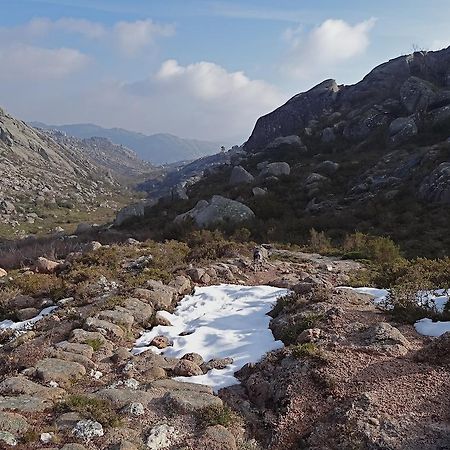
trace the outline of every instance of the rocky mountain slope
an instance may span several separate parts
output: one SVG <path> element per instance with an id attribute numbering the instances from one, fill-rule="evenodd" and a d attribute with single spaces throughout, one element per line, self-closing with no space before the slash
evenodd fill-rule
<path id="1" fill-rule="evenodd" d="M 117 206 L 121 188 L 117 180 L 112 177 L 110 171 L 96 164 L 95 158 L 91 158 L 88 152 L 68 142 L 59 143 L 49 135 L 41 132 L 0 110 L 0 176 L 1 180 L 0 193 L 0 213 L 3 227 L 5 232 L 24 223 L 41 227 L 46 232 L 51 230 L 44 227 L 44 218 L 52 219 L 55 214 L 65 215 L 64 211 L 79 211 L 92 212 L 100 208 L 113 211 Z"/>
<path id="2" fill-rule="evenodd" d="M 96 165 L 111 173 L 114 178 L 119 178 L 125 181 L 136 183 L 141 179 L 152 177 L 159 173 L 163 173 L 162 169 L 157 168 L 148 162 L 141 160 L 134 151 L 120 145 L 115 144 L 107 138 L 95 137 L 79 139 L 57 130 L 46 130 L 42 129 L 42 131 L 63 146 L 83 152 L 84 155 Z"/>
<path id="3" fill-rule="evenodd" d="M 91 124 L 49 125 L 38 122 L 33 122 L 32 125 L 39 128 L 59 130 L 69 135 L 83 139 L 94 137 L 100 137 L 108 139 L 114 143 L 126 147 L 135 151 L 140 158 L 153 164 L 168 164 L 181 161 L 186 161 L 217 153 L 222 144 L 192 139 L 185 139 L 169 134 L 162 133 L 151 135 L 147 135 L 118 128 L 108 129 Z"/>
<path id="4" fill-rule="evenodd" d="M 450 201 L 450 52 L 449 48 L 436 52 L 419 52 L 394 59 L 376 68 L 360 82 L 351 86 L 340 86 L 333 80 L 327 80 L 305 93 L 297 95 L 275 111 L 259 119 L 241 155 L 230 164 L 211 172 L 188 189 L 189 204 L 176 212 L 183 213 L 197 201 L 210 199 L 212 195 L 221 195 L 243 202 L 254 211 L 257 220 L 247 225 L 257 239 L 301 242 L 311 228 L 327 231 L 336 240 L 356 230 L 368 233 L 390 235 L 411 255 L 446 255 L 450 249 L 450 238 L 446 230 L 450 214 L 447 206 Z"/>

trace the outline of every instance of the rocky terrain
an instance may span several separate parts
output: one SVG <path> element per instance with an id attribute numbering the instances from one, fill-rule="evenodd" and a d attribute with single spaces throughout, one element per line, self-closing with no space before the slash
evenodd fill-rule
<path id="1" fill-rule="evenodd" d="M 301 243 L 301 236 L 307 235 L 309 229 L 325 230 L 336 240 L 356 230 L 367 233 L 389 235 L 410 255 L 442 256 L 449 253 L 450 242 L 447 230 L 450 183 L 450 89 L 449 72 L 450 48 L 435 52 L 418 52 L 392 60 L 374 69 L 360 82 L 351 86 L 340 86 L 333 80 L 327 80 L 305 93 L 297 95 L 275 111 L 259 119 L 249 139 L 233 158 L 189 183 L 181 198 L 189 199 L 184 206 L 180 204 L 165 209 L 166 218 L 185 212 L 201 200 L 209 201 L 213 195 L 220 195 L 245 204 L 255 213 L 256 220 L 244 225 L 259 239 Z M 271 224 L 269 234 L 267 224 Z"/>
<path id="2" fill-rule="evenodd" d="M 162 244 L 150 241 L 141 243 L 130 237 L 121 244 L 105 245 L 93 241 L 58 262 L 39 257 L 32 266 L 3 273 L 1 295 L 3 320 L 0 324 L 2 366 L 0 370 L 0 439 L 3 448 L 84 450 L 93 449 L 319 449 L 445 449 L 450 445 L 448 392 L 450 385 L 448 333 L 434 340 L 418 335 L 411 325 L 398 324 L 368 296 L 340 288 L 359 267 L 358 263 L 293 251 L 273 249 L 273 256 L 261 271 L 254 271 L 245 246 L 237 247 L 222 258 L 205 260 L 200 264 L 192 257 L 200 249 L 173 241 Z M 282 340 L 286 347 L 269 353 L 261 362 L 245 365 L 236 375 L 242 382 L 214 393 L 209 386 L 185 382 L 189 377 L 224 368 L 233 361 L 212 359 L 204 362 L 202 355 L 188 352 L 179 359 L 157 354 L 172 344 L 164 335 L 153 338 L 154 351 L 131 353 L 136 338 L 145 330 L 167 322 L 163 310 L 172 311 L 180 299 L 195 287 L 221 283 L 240 285 L 269 285 L 291 289 L 294 294 L 281 298 L 271 313 L 274 337 Z M 45 318 L 38 315 L 44 307 Z"/>
<path id="3" fill-rule="evenodd" d="M 15 234 L 43 232 L 48 233 L 53 228 L 72 222 L 104 220 L 114 215 L 115 210 L 132 199 L 134 194 L 128 191 L 124 183 L 125 176 L 147 173 L 152 168 L 144 164 L 140 166 L 133 154 L 108 142 L 92 140 L 83 142 L 37 130 L 0 110 L 0 175 L 1 179 L 0 198 L 1 236 L 10 238 Z M 105 153 L 114 150 L 109 156 Z"/>
<path id="4" fill-rule="evenodd" d="M 57 130 L 48 130 L 42 129 L 41 131 L 63 146 L 80 151 L 95 164 L 111 174 L 114 178 L 119 179 L 123 182 L 127 182 L 136 184 L 139 180 L 152 177 L 159 173 L 162 173 L 162 170 L 139 158 L 135 152 L 121 145 L 115 144 L 107 138 L 95 137 L 79 139 Z"/>

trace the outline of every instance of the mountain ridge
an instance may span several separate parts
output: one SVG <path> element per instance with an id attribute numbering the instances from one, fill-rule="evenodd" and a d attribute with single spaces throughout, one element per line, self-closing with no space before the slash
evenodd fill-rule
<path id="1" fill-rule="evenodd" d="M 148 135 L 142 133 L 130 131 L 122 128 L 106 128 L 93 124 L 88 123 L 57 125 L 50 125 L 40 122 L 29 122 L 33 126 L 39 128 L 62 131 L 69 135 L 83 139 L 94 137 L 101 137 L 110 139 L 113 143 L 125 146 L 136 152 L 140 158 L 153 164 L 165 164 L 197 159 L 201 157 L 210 155 L 218 152 L 222 144 L 211 142 L 186 138 L 181 138 L 172 134 L 166 133 L 159 133 Z"/>

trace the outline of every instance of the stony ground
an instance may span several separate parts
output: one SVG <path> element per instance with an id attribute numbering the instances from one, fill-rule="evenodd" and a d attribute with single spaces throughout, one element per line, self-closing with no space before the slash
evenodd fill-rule
<path id="1" fill-rule="evenodd" d="M 81 450 L 86 449 L 296 449 L 300 448 L 323 449 L 444 449 L 450 447 L 450 409 L 449 338 L 432 340 L 418 336 L 411 326 L 392 323 L 387 315 L 374 307 L 369 297 L 335 288 L 348 282 L 348 274 L 358 269 L 358 263 L 275 249 L 271 260 L 255 273 L 248 259 L 240 257 L 205 263 L 197 267 L 174 267 L 170 279 L 163 283 L 142 276 L 127 296 L 117 296 L 118 283 L 102 275 L 82 301 L 76 296 L 59 300 L 55 312 L 24 332 L 5 331 L 1 334 L 0 403 L 0 448 Z M 275 337 L 285 342 L 286 348 L 271 353 L 260 363 L 243 367 L 239 374 L 242 383 L 214 394 L 209 387 L 176 381 L 173 375 L 196 375 L 227 362 L 218 360 L 204 361 L 200 355 L 188 354 L 179 359 L 169 358 L 150 352 L 134 355 L 129 352 L 141 331 L 164 321 L 159 310 L 172 310 L 178 300 L 196 285 L 212 285 L 224 282 L 247 285 L 269 284 L 293 289 L 295 294 L 279 303 L 272 313 L 272 329 Z M 35 316 L 40 309 L 55 303 L 53 299 L 8 292 L 10 296 L 2 301 L 22 320 Z M 64 274 L 70 266 L 70 259 L 61 263 L 41 259 L 34 269 L 40 272 Z M 123 263 L 124 270 L 142 265 L 146 255 L 144 246 L 136 260 Z M 24 269 L 7 277 L 35 277 L 34 271 Z M 86 250 L 90 257 L 101 249 L 100 244 L 93 244 Z M 170 343 L 161 337 L 154 343 L 162 348 Z M 130 241 L 123 246 L 138 246 L 137 242 Z"/>

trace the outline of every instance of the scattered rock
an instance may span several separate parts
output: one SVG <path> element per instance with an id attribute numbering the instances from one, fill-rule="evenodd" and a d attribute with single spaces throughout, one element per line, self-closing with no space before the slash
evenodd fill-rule
<path id="1" fill-rule="evenodd" d="M 152 346 L 154 346 L 158 348 L 159 349 L 163 349 L 171 345 L 171 343 L 169 339 L 165 336 L 155 336 L 157 337 L 153 338 L 150 344 Z"/>
<path id="2" fill-rule="evenodd" d="M 39 257 L 37 260 L 36 265 L 36 271 L 40 273 L 48 274 L 52 274 L 53 273 L 60 267 L 60 263 L 53 261 L 43 257 Z"/>
<path id="3" fill-rule="evenodd" d="M 172 427 L 166 424 L 161 424 L 151 429 L 146 443 L 147 447 L 151 450 L 159 450 L 167 448 L 173 445 L 177 438 L 179 434 L 174 427 Z"/>
<path id="4" fill-rule="evenodd" d="M 210 394 L 188 390 L 177 390 L 179 391 L 167 392 L 164 397 L 165 402 L 170 406 L 181 412 L 187 413 L 200 411 L 206 408 L 215 407 L 219 408 L 223 406 L 222 400 L 220 398 Z"/>
<path id="5" fill-rule="evenodd" d="M 233 186 L 241 184 L 249 184 L 253 182 L 254 181 L 254 177 L 246 170 L 241 166 L 235 166 L 232 170 L 229 181 L 229 185 Z"/>
<path id="6" fill-rule="evenodd" d="M 189 360 L 184 359 L 179 361 L 177 365 L 174 367 L 173 372 L 176 376 L 184 376 L 188 377 L 192 376 L 203 375 L 203 372 L 199 365 L 194 362 Z"/>
<path id="7" fill-rule="evenodd" d="M 84 366 L 76 362 L 67 361 L 55 358 L 48 358 L 38 362 L 35 366 L 36 372 L 36 376 L 44 382 L 56 381 L 59 385 L 68 386 L 78 380 L 86 374 L 86 370 Z"/>
<path id="8" fill-rule="evenodd" d="M 98 422 L 90 420 L 80 420 L 72 430 L 72 434 L 76 437 L 86 442 L 90 442 L 91 440 L 104 435 L 103 426 Z"/>
<path id="9" fill-rule="evenodd" d="M 181 359 L 184 360 L 190 361 L 200 366 L 204 363 L 202 356 L 196 353 L 188 353 L 184 355 L 183 355 Z"/>

